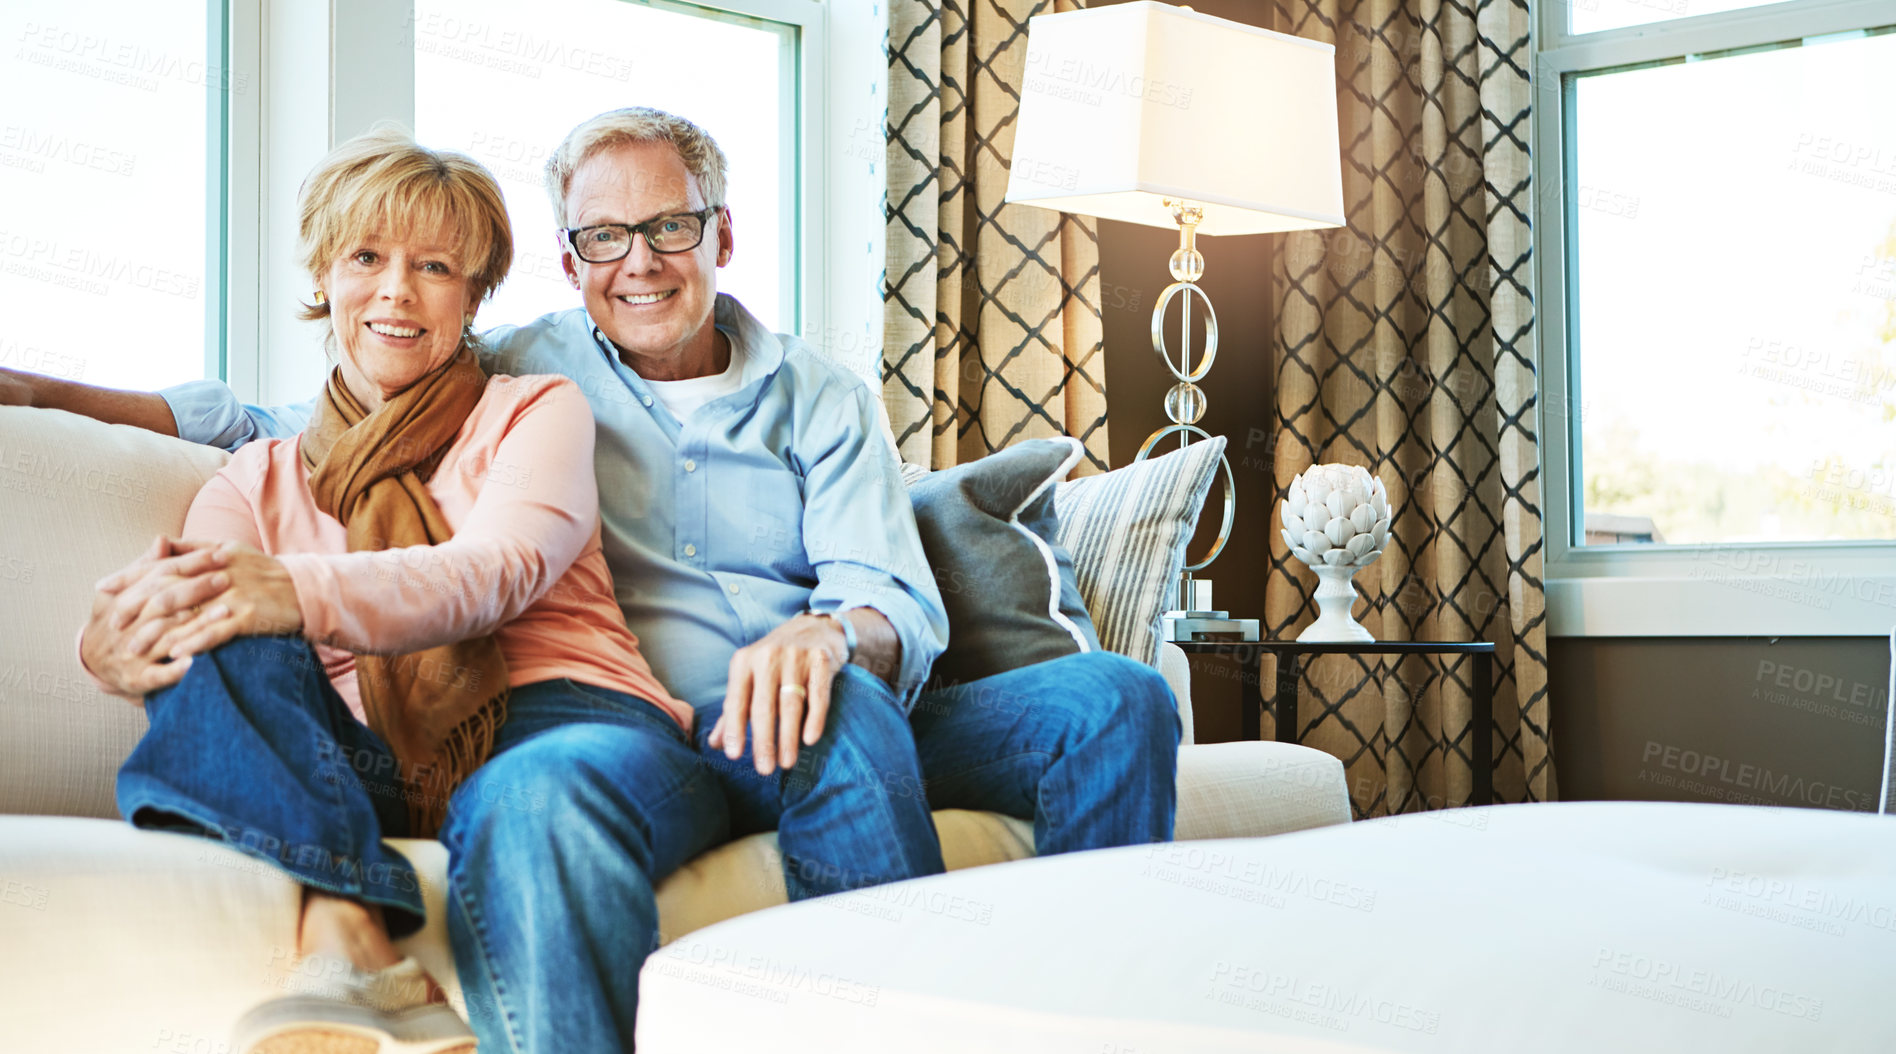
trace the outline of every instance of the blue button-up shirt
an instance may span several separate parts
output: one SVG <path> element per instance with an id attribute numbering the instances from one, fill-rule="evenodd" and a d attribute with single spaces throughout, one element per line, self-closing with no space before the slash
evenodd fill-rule
<path id="1" fill-rule="evenodd" d="M 946 613 L 923 553 L 894 450 L 886 438 L 877 397 L 860 377 L 824 360 L 795 336 L 773 334 L 734 299 L 720 294 L 714 320 L 742 357 L 740 390 L 707 403 L 681 423 L 619 358 L 582 309 L 550 314 L 522 327 L 501 326 L 482 335 L 484 365 L 495 374 L 563 374 L 577 382 L 590 401 L 598 429 L 595 455 L 606 556 L 625 618 L 657 676 L 673 694 L 697 707 L 722 703 L 731 655 L 808 607 L 825 612 L 870 607 L 887 617 L 903 645 L 896 695 L 910 707 L 947 639 Z M 233 450 L 251 439 L 293 436 L 307 424 L 314 402 L 271 408 L 242 405 L 222 382 L 198 381 L 164 390 L 183 438 Z"/>

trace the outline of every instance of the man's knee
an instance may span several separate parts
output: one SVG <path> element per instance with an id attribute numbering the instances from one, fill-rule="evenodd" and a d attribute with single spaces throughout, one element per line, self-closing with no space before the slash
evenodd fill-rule
<path id="1" fill-rule="evenodd" d="M 823 733 L 815 745 L 801 750 L 796 767 L 783 774 L 785 793 L 812 792 L 820 785 L 835 791 L 853 787 L 869 788 L 885 796 L 926 800 L 912 727 L 890 688 L 879 678 L 853 665 L 837 676 Z"/>
<path id="2" fill-rule="evenodd" d="M 1113 652 L 1098 651 L 1072 657 L 1077 669 L 1072 683 L 1083 686 L 1087 708 L 1101 724 L 1130 726 L 1158 738 L 1171 737 L 1174 747 L 1183 731 L 1178 714 L 1178 702 L 1165 678 L 1153 667 Z"/>
<path id="3" fill-rule="evenodd" d="M 845 668 L 833 682 L 828 711 L 818 749 L 824 750 L 853 745 L 877 753 L 891 743 L 906 744 L 912 751 L 913 737 L 907 718 L 893 692 L 880 678 L 858 666 L 851 665 Z"/>

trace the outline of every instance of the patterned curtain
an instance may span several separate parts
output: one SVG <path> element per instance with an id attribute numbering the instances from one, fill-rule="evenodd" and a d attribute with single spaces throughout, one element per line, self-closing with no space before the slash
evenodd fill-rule
<path id="1" fill-rule="evenodd" d="M 1355 580 L 1368 608 L 1359 618 L 1379 640 L 1495 641 L 1494 788 L 1499 801 L 1546 801 L 1556 797 L 1549 734 L 1535 370 L 1532 357 L 1529 12 L 1527 0 L 1501 0 L 1473 6 L 1439 0 L 1275 0 L 1276 30 L 1335 43 L 1347 228 L 1282 236 L 1275 253 L 1273 281 L 1278 302 L 1275 476 L 1281 494 L 1294 475 L 1315 462 L 1361 464 L 1383 479 L 1399 508 L 1385 555 Z M 1308 665 L 1299 698 L 1303 741 L 1343 758 L 1359 815 L 1380 815 L 1462 803 L 1472 788 L 1472 739 L 1471 659 L 1382 661 L 1330 655 Z M 1313 576 L 1288 556 L 1274 530 L 1265 610 L 1270 634 L 1292 636 L 1314 616 Z"/>
<path id="2" fill-rule="evenodd" d="M 1025 438 L 1070 435 L 1081 439 L 1089 453 L 1076 474 L 1105 470 L 1108 456 L 1097 238 L 1092 221 L 1004 203 L 1030 15 L 1079 6 L 1058 0 L 896 0 L 890 10 L 887 244 L 884 397 L 904 460 L 935 469 L 975 459 Z"/>

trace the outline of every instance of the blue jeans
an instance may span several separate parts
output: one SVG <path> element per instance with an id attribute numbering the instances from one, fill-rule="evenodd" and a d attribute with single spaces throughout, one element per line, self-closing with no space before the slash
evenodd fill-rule
<path id="1" fill-rule="evenodd" d="M 734 762 L 705 742 L 722 712 L 722 702 L 696 710 L 697 747 L 722 788 L 729 806 L 731 838 L 776 829 L 789 898 L 796 900 L 944 871 L 913 736 L 894 694 L 882 680 L 858 666 L 848 666 L 835 678 L 824 734 L 814 746 L 800 747 L 795 767 L 760 777 L 752 759 L 753 738 L 747 733 L 744 753 Z"/>
<path id="2" fill-rule="evenodd" d="M 358 722 L 331 686 L 319 660 L 307 644 L 292 638 L 243 638 L 197 657 L 181 682 L 147 697 L 145 707 L 151 725 L 119 770 L 115 796 L 120 814 L 138 827 L 205 835 L 289 872 L 302 885 L 382 907 L 391 936 L 400 938 L 420 928 L 424 911 L 419 881 L 406 859 L 382 843 L 383 835 L 405 835 L 408 821 L 392 754 L 380 737 Z"/>
<path id="3" fill-rule="evenodd" d="M 704 744 L 722 705 L 698 710 L 698 747 L 720 780 L 730 804 L 732 837 L 777 828 L 791 900 L 943 871 L 931 809 L 983 809 L 1034 821 L 1037 855 L 1171 840 L 1175 824 L 1177 751 L 1183 728 L 1172 691 L 1156 669 L 1111 652 L 1070 655 L 920 696 L 905 725 L 889 686 L 859 666 L 849 666 L 837 677 L 826 734 L 815 747 L 803 749 L 793 771 L 760 778 L 747 753 L 734 763 Z"/>
<path id="4" fill-rule="evenodd" d="M 1173 694 L 1161 675 L 1150 667 L 1112 652 L 1072 655 L 921 695 L 910 718 L 931 807 L 993 811 L 1034 821 L 1036 855 L 1170 840 L 1175 826 L 1177 754 L 1182 728 Z"/>
<path id="5" fill-rule="evenodd" d="M 441 839 L 450 851 L 447 922 L 471 1021 L 486 1051 L 618 1051 L 632 1048 L 639 966 L 660 939 L 654 889 L 684 861 L 737 835 L 778 826 L 791 895 L 799 898 L 943 870 L 907 723 L 886 685 L 857 667 L 838 675 L 825 734 L 791 772 L 759 778 L 747 758 L 734 762 L 701 747 L 717 712 L 698 713 L 696 741 L 655 705 L 633 696 L 563 680 L 515 687 L 491 757 L 453 793 Z M 239 638 L 197 658 L 182 682 L 147 699 L 151 728 L 119 772 L 120 813 L 141 827 L 182 830 L 215 838 L 284 869 L 300 883 L 381 906 L 395 938 L 419 928 L 424 908 L 413 869 L 381 839 L 408 833 L 395 762 L 386 745 L 347 710 L 308 644 L 295 637 Z"/>

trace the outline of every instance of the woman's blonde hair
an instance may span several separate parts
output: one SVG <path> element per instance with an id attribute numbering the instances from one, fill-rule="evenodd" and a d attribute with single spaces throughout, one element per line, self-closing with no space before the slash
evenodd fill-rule
<path id="1" fill-rule="evenodd" d="M 298 261 L 318 283 L 333 262 L 374 234 L 443 231 L 453 238 L 457 267 L 468 276 L 475 302 L 487 299 L 508 274 L 513 254 L 511 227 L 501 190 L 488 170 L 464 154 L 423 148 L 404 130 L 392 124 L 382 124 L 335 147 L 310 174 L 300 190 Z M 330 305 L 324 302 L 304 306 L 299 317 L 312 320 L 329 317 Z"/>
<path id="2" fill-rule="evenodd" d="M 564 227 L 569 221 L 565 201 L 573 178 L 581 164 L 597 153 L 630 143 L 668 142 L 676 149 L 688 172 L 695 178 L 707 208 L 725 206 L 727 162 L 725 154 L 709 134 L 693 122 L 663 111 L 646 107 L 632 107 L 603 112 L 574 128 L 548 158 L 543 171 L 556 222 Z"/>

